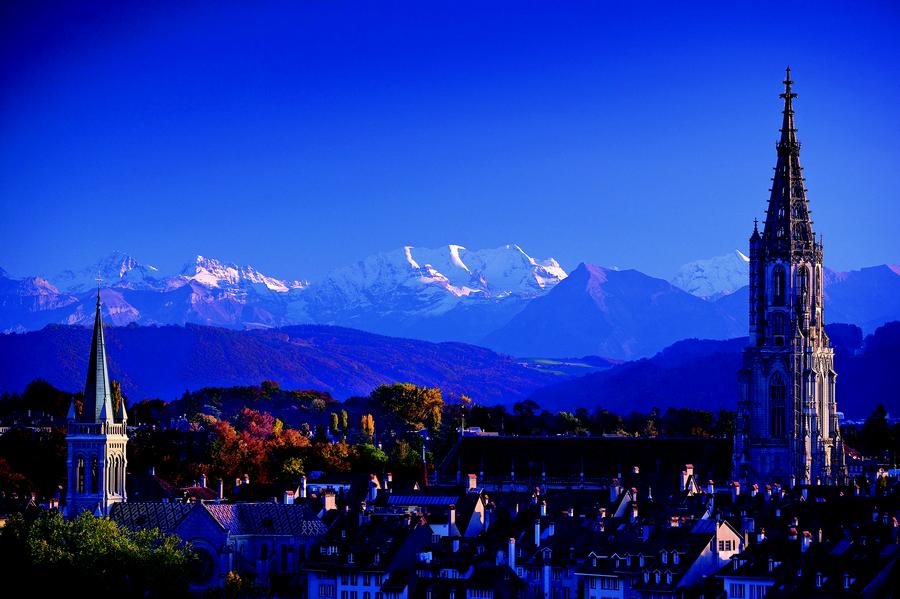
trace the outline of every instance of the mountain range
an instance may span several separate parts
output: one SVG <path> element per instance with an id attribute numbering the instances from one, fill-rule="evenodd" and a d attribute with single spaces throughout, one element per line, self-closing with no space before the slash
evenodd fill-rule
<path id="1" fill-rule="evenodd" d="M 602 407 L 618 414 L 626 414 L 632 411 L 647 412 L 656 407 L 663 411 L 670 407 L 688 408 L 704 410 L 733 409 L 739 392 L 737 374 L 741 361 L 741 352 L 749 340 L 745 337 L 727 340 L 708 340 L 688 339 L 677 342 L 652 357 L 625 363 L 579 377 L 559 381 L 532 394 L 531 400 L 558 411 L 585 406 L 592 408 Z M 839 410 L 849 419 L 862 420 L 881 402 L 893 416 L 900 412 L 900 380 L 888 375 L 900 352 L 900 322 L 895 321 L 883 325 L 867 336 L 855 325 L 838 324 L 825 326 L 835 349 L 835 369 L 838 373 L 836 395 Z"/>
<path id="2" fill-rule="evenodd" d="M 707 410 L 733 409 L 738 395 L 737 374 L 747 337 L 725 340 L 682 339 L 649 358 L 619 364 L 591 357 L 562 361 L 517 361 L 483 348 L 457 343 L 434 343 L 382 336 L 345 328 L 314 325 L 243 331 L 196 325 L 140 326 L 135 324 L 105 330 L 111 378 L 119 380 L 130 401 L 157 397 L 171 401 L 188 389 L 254 385 L 272 379 L 286 389 L 310 389 L 329 392 L 338 399 L 366 395 L 379 384 L 401 381 L 441 387 L 446 395 L 465 394 L 482 404 L 510 404 L 530 398 L 550 411 L 605 408 L 619 414 L 677 407 Z M 863 419 L 881 402 L 894 415 L 900 408 L 900 378 L 888 376 L 900 352 L 900 322 L 891 322 L 867 336 L 855 325 L 834 324 L 826 328 L 836 352 L 838 407 L 849 419 Z M 0 335 L 0 392 L 21 392 L 30 381 L 41 378 L 62 389 L 76 391 L 83 388 L 92 331 L 81 326 L 51 325 L 38 331 Z"/>
<path id="3" fill-rule="evenodd" d="M 276 380 L 283 388 L 325 390 L 337 398 L 366 395 L 377 385 L 401 381 L 439 387 L 447 394 L 464 394 L 486 404 L 524 400 L 530 393 L 561 378 L 553 372 L 525 365 L 487 349 L 454 342 L 436 343 L 388 337 L 340 327 L 305 325 L 259 330 L 236 330 L 196 325 L 132 326 L 108 327 L 105 332 L 110 377 L 120 381 L 124 393 L 133 401 L 149 398 L 177 399 L 187 388 L 258 385 L 264 380 Z M 0 335 L 0 391 L 21 391 L 32 380 L 43 379 L 60 389 L 82 390 L 89 355 L 91 328 L 52 324 L 38 331 Z"/>
<path id="4" fill-rule="evenodd" d="M 283 327 L 298 324 L 319 324 L 349 327 L 374 333 L 433 341 L 455 341 L 476 344 L 517 356 L 601 355 L 620 360 L 651 356 L 667 345 L 685 337 L 724 339 L 745 334 L 747 313 L 747 259 L 739 252 L 686 264 L 669 282 L 634 270 L 611 269 L 584 263 L 568 273 L 554 258 L 535 259 L 515 244 L 475 252 L 457 244 L 431 249 L 408 246 L 377 254 L 338 269 L 318 281 L 279 279 L 253 269 L 199 255 L 177 273 L 167 274 L 124 253 L 115 253 L 86 268 L 66 270 L 58 274 L 14 278 L 0 269 L 0 331 L 32 331 L 50 324 L 91 324 L 99 273 L 104 314 L 109 324 L 176 325 L 192 323 L 240 330 Z M 884 265 L 843 273 L 826 270 L 826 316 L 829 320 L 859 324 L 867 333 L 887 321 L 900 318 L 900 267 Z"/>

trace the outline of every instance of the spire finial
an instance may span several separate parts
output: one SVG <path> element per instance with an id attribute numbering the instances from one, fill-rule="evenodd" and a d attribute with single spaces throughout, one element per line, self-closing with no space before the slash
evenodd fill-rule
<path id="1" fill-rule="evenodd" d="M 790 76 L 790 69 L 789 65 L 786 69 L 786 79 L 782 82 L 785 86 L 785 91 L 779 97 L 786 99 L 786 104 L 790 105 L 790 99 L 797 97 L 797 93 L 792 93 L 791 87 L 793 83 Z"/>

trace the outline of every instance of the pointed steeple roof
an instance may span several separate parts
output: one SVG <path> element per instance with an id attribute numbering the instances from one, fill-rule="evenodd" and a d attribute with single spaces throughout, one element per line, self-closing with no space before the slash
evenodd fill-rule
<path id="1" fill-rule="evenodd" d="M 790 66 L 786 69 L 785 90 L 780 96 L 784 101 L 783 120 L 780 139 L 777 144 L 777 160 L 763 234 L 768 251 L 782 254 L 813 249 L 814 237 L 799 158 L 800 152 L 800 144 L 797 140 L 792 100 L 798 96 L 792 90 L 793 82 L 790 77 Z"/>
<path id="2" fill-rule="evenodd" d="M 111 404 L 111 393 L 107 366 L 101 309 L 100 293 L 98 288 L 96 310 L 88 369 L 84 392 L 84 404 L 82 412 L 82 419 L 89 422 L 99 422 L 113 419 L 113 412 Z"/>

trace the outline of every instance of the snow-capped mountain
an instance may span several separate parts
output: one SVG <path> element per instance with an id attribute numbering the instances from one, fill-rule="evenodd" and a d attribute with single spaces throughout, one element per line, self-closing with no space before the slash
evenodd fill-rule
<path id="1" fill-rule="evenodd" d="M 300 281 L 287 281 L 264 275 L 251 266 L 241 266 L 231 263 L 225 263 L 213 258 L 207 258 L 199 254 L 193 262 L 187 264 L 183 269 L 180 277 L 168 278 L 168 287 L 178 286 L 179 282 L 195 281 L 207 287 L 225 289 L 241 288 L 250 285 L 259 285 L 271 291 L 279 293 L 286 293 L 293 289 L 301 289 L 307 286 L 308 282 Z"/>
<path id="2" fill-rule="evenodd" d="M 73 293 L 78 293 L 97 288 L 98 275 L 103 287 L 122 287 L 134 289 L 159 289 L 161 284 L 161 276 L 159 271 L 155 266 L 143 264 L 133 257 L 120 251 L 115 251 L 93 265 L 77 270 L 65 270 L 50 278 L 59 289 Z"/>
<path id="3" fill-rule="evenodd" d="M 434 249 L 407 246 L 387 252 L 372 255 L 354 264 L 337 269 L 317 286 L 342 293 L 346 302 L 365 304 L 371 302 L 373 295 L 388 293 L 393 294 L 402 289 L 430 293 L 437 292 L 439 296 L 458 298 L 476 296 L 498 298 L 510 295 L 529 297 L 540 295 L 566 277 L 566 273 L 554 258 L 541 261 L 536 260 L 523 251 L 518 245 L 511 244 L 495 249 L 472 251 L 462 246 L 453 244 Z"/>
<path id="4" fill-rule="evenodd" d="M 682 266 L 671 280 L 672 284 L 693 295 L 707 299 L 713 299 L 732 293 L 748 283 L 749 258 L 738 250 L 734 251 L 724 255 L 688 263 Z"/>

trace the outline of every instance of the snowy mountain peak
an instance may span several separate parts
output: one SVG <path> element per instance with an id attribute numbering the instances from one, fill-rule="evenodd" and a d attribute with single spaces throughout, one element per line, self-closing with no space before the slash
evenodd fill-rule
<path id="1" fill-rule="evenodd" d="M 152 288 L 157 288 L 159 284 L 159 271 L 155 266 L 142 264 L 139 260 L 128 254 L 120 251 L 114 251 L 93 265 L 76 271 L 66 270 L 51 278 L 59 288 L 71 292 L 82 292 L 96 287 L 98 276 L 103 287 Z"/>
<path id="2" fill-rule="evenodd" d="M 184 279 L 195 281 L 207 287 L 218 288 L 226 288 L 239 287 L 243 284 L 255 284 L 264 286 L 274 292 L 283 293 L 306 286 L 306 282 L 296 281 L 286 281 L 267 276 L 250 266 L 239 266 L 233 263 L 226 263 L 214 258 L 208 258 L 198 254 L 194 261 L 186 265 L 182 271 L 182 275 Z"/>
<path id="3" fill-rule="evenodd" d="M 696 296 L 708 299 L 712 299 L 732 293 L 748 283 L 748 272 L 749 258 L 737 249 L 725 255 L 691 262 L 682 266 L 671 280 L 672 284 Z"/>

